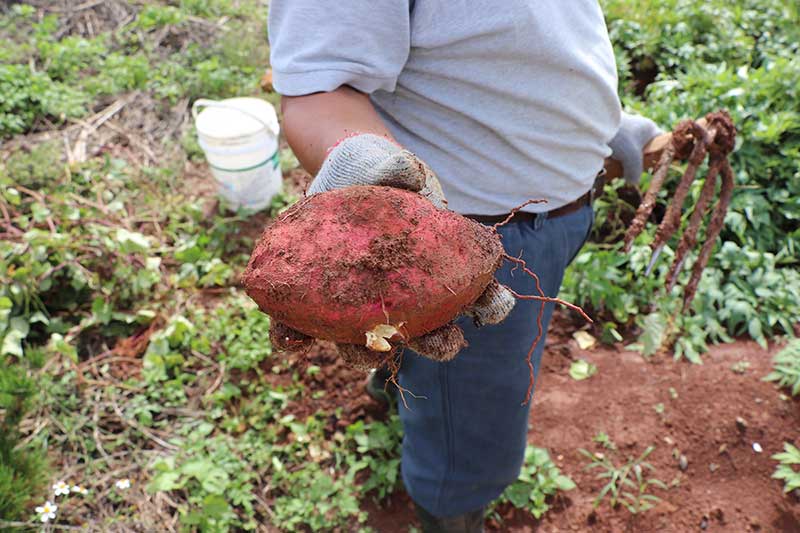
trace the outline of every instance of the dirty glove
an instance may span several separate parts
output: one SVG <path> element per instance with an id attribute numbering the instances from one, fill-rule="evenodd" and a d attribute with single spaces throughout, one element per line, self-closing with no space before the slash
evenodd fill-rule
<path id="1" fill-rule="evenodd" d="M 622 164 L 625 181 L 631 185 L 638 185 L 643 171 L 643 149 L 655 137 L 664 132 L 653 121 L 648 118 L 623 112 L 620 127 L 616 135 L 608 144 L 612 151 L 611 157 Z"/>
<path id="2" fill-rule="evenodd" d="M 437 178 L 430 168 L 413 154 L 385 137 L 373 134 L 356 134 L 340 141 L 332 148 L 307 192 L 308 196 L 321 192 L 354 185 L 376 185 L 391 186 L 416 192 L 430 200 L 437 207 L 446 208 L 446 201 Z"/>
<path id="3" fill-rule="evenodd" d="M 464 314 L 473 318 L 475 325 L 479 327 L 486 325 L 497 324 L 503 321 L 513 308 L 516 302 L 516 298 L 511 293 L 508 289 L 493 279 L 478 299 L 470 307 L 466 309 Z"/>

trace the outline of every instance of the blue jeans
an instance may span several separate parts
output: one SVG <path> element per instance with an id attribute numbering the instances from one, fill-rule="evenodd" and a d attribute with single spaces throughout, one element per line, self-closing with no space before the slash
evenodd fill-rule
<path id="1" fill-rule="evenodd" d="M 399 377 L 401 386 L 418 397 L 405 393 L 406 408 L 399 402 L 399 413 L 404 429 L 401 469 L 405 487 L 414 501 L 435 516 L 450 517 L 478 509 L 499 496 L 506 487 L 517 479 L 524 459 L 530 403 L 522 405 L 529 383 L 529 371 L 525 357 L 537 332 L 536 317 L 541 302 L 518 300 L 514 309 L 502 324 L 476 328 L 466 316 L 458 321 L 469 344 L 452 362 L 437 363 L 408 350 L 404 353 Z M 513 222 L 499 229 L 506 252 L 511 256 L 521 256 L 541 280 L 541 288 L 547 296 L 557 296 L 565 269 L 585 242 L 593 220 L 592 207 L 586 206 L 572 213 L 551 220 L 542 214 L 531 221 Z M 498 281 L 511 287 L 520 294 L 536 294 L 534 281 L 519 269 L 512 273 L 512 265 L 506 262 L 496 275 Z M 534 368 L 538 372 L 545 340 L 543 335 L 533 356 Z M 543 323 L 545 333 L 553 311 L 553 304 L 546 304 Z"/>

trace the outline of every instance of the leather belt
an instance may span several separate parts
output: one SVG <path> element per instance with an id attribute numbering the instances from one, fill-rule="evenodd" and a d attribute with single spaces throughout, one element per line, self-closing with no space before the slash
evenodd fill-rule
<path id="1" fill-rule="evenodd" d="M 547 219 L 551 219 L 567 215 L 574 212 L 583 207 L 590 204 L 592 199 L 592 191 L 588 191 L 578 199 L 570 203 L 550 211 L 546 212 Z M 484 224 L 492 225 L 504 221 L 508 216 L 508 214 L 496 215 L 475 215 L 467 214 L 463 216 Z M 515 222 L 532 221 L 543 213 L 535 213 L 519 211 L 515 213 L 510 222 Z"/>
<path id="2" fill-rule="evenodd" d="M 544 214 L 549 219 L 556 218 L 570 214 L 587 205 L 591 205 L 595 197 L 597 191 L 602 191 L 604 180 L 605 171 L 601 171 L 591 189 L 575 200 L 561 207 L 542 213 L 533 213 L 520 211 L 514 214 L 510 222 L 514 222 L 533 221 Z M 466 214 L 462 215 L 483 224 L 491 225 L 499 223 L 505 220 L 509 215 L 508 213 L 499 215 L 476 215 Z"/>

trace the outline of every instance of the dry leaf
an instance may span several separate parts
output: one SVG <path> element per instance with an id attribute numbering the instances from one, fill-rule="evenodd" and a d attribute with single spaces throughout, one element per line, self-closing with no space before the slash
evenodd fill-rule
<path id="1" fill-rule="evenodd" d="M 592 335 L 585 331 L 581 330 L 573 333 L 573 338 L 577 341 L 578 345 L 581 350 L 587 350 L 592 348 L 597 344 L 597 340 Z"/>

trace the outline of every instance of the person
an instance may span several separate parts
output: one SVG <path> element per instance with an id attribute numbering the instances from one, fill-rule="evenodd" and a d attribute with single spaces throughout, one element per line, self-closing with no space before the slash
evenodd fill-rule
<path id="1" fill-rule="evenodd" d="M 531 198 L 547 202 L 528 205 L 499 230 L 507 254 L 523 258 L 539 278 L 545 295 L 556 296 L 565 270 L 586 240 L 593 222 L 592 200 L 595 181 L 608 155 L 622 162 L 626 179 L 635 183 L 642 171 L 642 147 L 661 131 L 650 119 L 621 113 L 615 60 L 601 9 L 596 0 L 504 0 L 271 0 L 268 25 L 274 88 L 282 95 L 283 126 L 287 140 L 305 169 L 315 176 L 307 194 L 355 184 L 385 184 L 412 188 L 457 212 L 487 224 L 494 224 Z M 516 480 L 524 459 L 530 404 L 524 402 L 530 378 L 525 354 L 538 332 L 536 317 L 541 302 L 527 300 L 509 303 L 507 293 L 500 293 L 486 307 L 503 321 L 497 324 L 464 316 L 457 321 L 468 344 L 450 362 L 447 341 L 403 354 L 398 382 L 409 391 L 399 409 L 404 432 L 400 473 L 425 531 L 467 532 L 482 531 L 484 507 Z M 498 280 L 520 294 L 536 294 L 535 282 L 506 264 L 497 273 Z M 544 343 L 542 338 L 532 359 L 538 373 Z M 554 307 L 547 303 L 541 327 L 546 331 Z"/>

